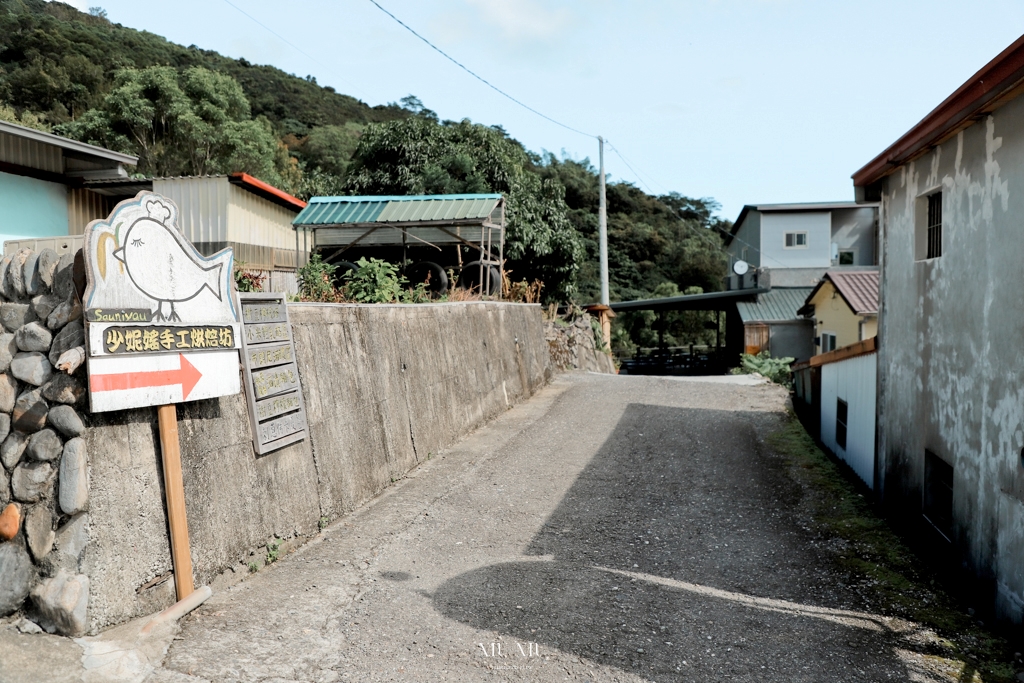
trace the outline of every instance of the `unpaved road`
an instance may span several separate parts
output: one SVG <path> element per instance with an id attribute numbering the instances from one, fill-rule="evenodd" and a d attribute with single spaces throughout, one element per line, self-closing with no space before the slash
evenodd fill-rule
<path id="1" fill-rule="evenodd" d="M 858 599 L 836 581 L 829 553 L 800 518 L 801 491 L 762 440 L 779 425 L 786 396 L 780 388 L 638 377 L 567 375 L 440 457 L 435 457 L 377 500 L 324 531 L 315 541 L 213 598 L 188 618 L 152 683 L 391 681 L 844 681 L 931 680 L 908 669 L 905 638 L 871 615 L 858 612 Z"/>

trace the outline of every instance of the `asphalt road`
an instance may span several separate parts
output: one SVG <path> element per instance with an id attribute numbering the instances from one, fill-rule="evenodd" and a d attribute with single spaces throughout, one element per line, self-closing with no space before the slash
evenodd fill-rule
<path id="1" fill-rule="evenodd" d="M 151 683 L 394 681 L 876 681 L 933 680 L 909 664 L 892 623 L 858 610 L 858 599 L 837 582 L 828 551 L 810 531 L 800 509 L 801 490 L 763 441 L 780 423 L 787 395 L 779 388 L 644 377 L 568 375 L 441 456 L 435 457 L 372 503 L 325 530 L 319 538 L 211 599 L 187 619 Z"/>

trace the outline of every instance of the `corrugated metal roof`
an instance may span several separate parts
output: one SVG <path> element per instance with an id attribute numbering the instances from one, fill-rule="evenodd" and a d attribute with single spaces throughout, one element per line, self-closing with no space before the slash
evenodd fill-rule
<path id="1" fill-rule="evenodd" d="M 302 226 L 339 225 L 358 223 L 400 223 L 453 220 L 487 220 L 503 195 L 497 194 L 468 194 L 461 195 L 383 196 L 357 197 L 315 197 L 310 199 L 307 207 L 300 212 L 293 221 L 293 225 Z"/>
<path id="2" fill-rule="evenodd" d="M 744 323 L 751 322 L 768 322 L 800 319 L 797 312 L 804 304 L 808 296 L 814 288 L 773 288 L 769 292 L 759 295 L 757 303 L 737 303 L 738 311 Z"/>
<path id="3" fill-rule="evenodd" d="M 830 271 L 824 276 L 830 280 L 853 311 L 859 315 L 878 313 L 879 285 L 879 273 L 875 271 Z"/>

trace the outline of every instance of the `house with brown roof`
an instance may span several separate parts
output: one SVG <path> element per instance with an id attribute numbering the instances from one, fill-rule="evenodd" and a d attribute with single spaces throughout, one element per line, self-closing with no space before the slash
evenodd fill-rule
<path id="1" fill-rule="evenodd" d="M 810 293 L 797 313 L 813 321 L 815 353 L 821 354 L 877 336 L 879 281 L 879 272 L 873 271 L 828 271 Z"/>
<path id="2" fill-rule="evenodd" d="M 879 317 L 876 486 L 883 505 L 939 558 L 945 558 L 978 588 L 975 607 L 991 607 L 1000 619 L 1024 623 L 1024 345 L 1024 301 L 1019 288 L 1024 240 L 1024 36 L 990 61 L 911 129 L 852 176 L 858 200 L 881 203 L 880 239 L 882 259 Z"/>

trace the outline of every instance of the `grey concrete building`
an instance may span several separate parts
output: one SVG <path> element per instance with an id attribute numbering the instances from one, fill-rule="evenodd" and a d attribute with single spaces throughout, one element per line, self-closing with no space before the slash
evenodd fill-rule
<path id="1" fill-rule="evenodd" d="M 737 261 L 744 261 L 761 274 L 760 283 L 768 276 L 772 287 L 814 287 L 828 269 L 849 266 L 861 268 L 877 264 L 877 204 L 849 202 L 817 203 L 765 204 L 744 206 L 725 242 L 731 268 Z"/>
<path id="2" fill-rule="evenodd" d="M 1019 338 L 1024 330 L 1024 301 L 1019 280 L 1024 241 L 1024 104 L 1024 36 L 991 61 L 908 132 L 853 176 L 857 198 L 881 203 L 881 277 L 878 374 L 877 486 L 882 501 L 902 524 L 916 526 L 939 558 L 951 558 L 981 589 L 979 606 L 990 605 L 1000 618 L 1019 624 L 1024 616 L 1024 356 Z"/>

